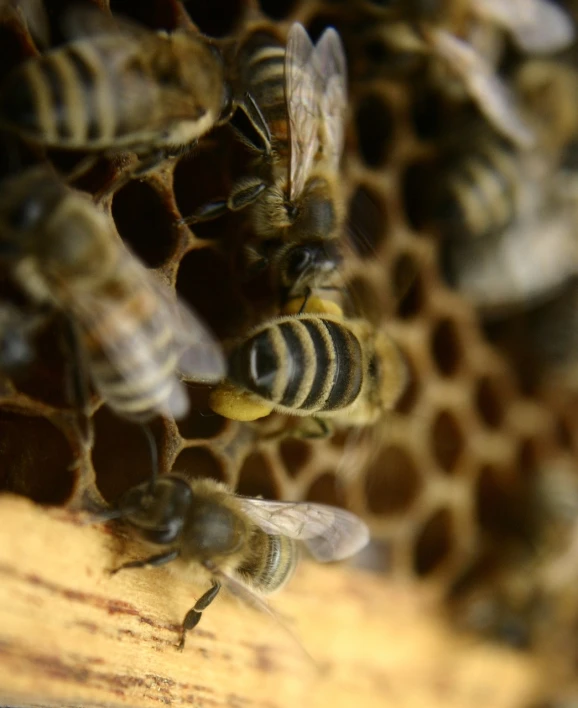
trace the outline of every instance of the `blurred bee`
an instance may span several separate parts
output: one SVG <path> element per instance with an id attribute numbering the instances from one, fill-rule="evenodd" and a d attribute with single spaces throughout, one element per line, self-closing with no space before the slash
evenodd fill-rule
<path id="1" fill-rule="evenodd" d="M 390 338 L 362 319 L 345 319 L 335 303 L 311 298 L 308 303 L 309 311 L 274 318 L 256 327 L 232 346 L 229 352 L 227 380 L 212 391 L 209 404 L 216 413 L 235 420 L 255 420 L 274 411 L 293 416 L 311 417 L 318 422 L 323 434 L 329 434 L 331 421 L 342 425 L 363 426 L 372 424 L 396 403 L 407 382 L 407 367 L 400 351 Z"/>
<path id="2" fill-rule="evenodd" d="M 394 55 L 396 44 L 403 53 L 433 54 L 458 77 L 469 96 L 474 100 L 484 115 L 498 131 L 521 147 L 530 147 L 534 141 L 534 134 L 521 111 L 514 94 L 495 71 L 502 50 L 495 31 L 501 28 L 507 30 L 520 49 L 532 53 L 554 52 L 566 47 L 574 40 L 574 28 L 570 18 L 563 9 L 548 0 L 443 0 L 436 2 L 395 0 L 388 8 L 379 11 L 384 18 L 394 20 L 392 25 L 385 24 L 374 31 L 374 39 L 379 42 L 380 35 L 386 46 L 391 45 Z M 447 77 L 443 82 L 444 88 L 448 86 Z"/>
<path id="3" fill-rule="evenodd" d="M 0 192 L 0 258 L 7 264 L 20 287 L 35 303 L 50 305 L 68 317 L 74 327 L 82 355 L 95 387 L 111 408 L 124 417 L 145 420 L 160 412 L 180 417 L 188 411 L 188 397 L 176 374 L 177 367 L 201 381 L 218 381 L 225 372 L 224 358 L 219 346 L 196 315 L 176 303 L 171 295 L 117 238 L 105 214 L 95 207 L 87 195 L 67 187 L 41 166 L 5 181 Z"/>
<path id="4" fill-rule="evenodd" d="M 471 148 L 457 151 L 457 157 L 450 157 L 442 169 L 439 181 L 434 185 L 433 206 L 434 221 L 445 237 L 458 240 L 488 238 L 502 233 L 516 218 L 522 207 L 524 178 L 528 175 L 522 174 L 522 165 L 518 154 L 509 144 L 495 136 L 480 135 Z"/>
<path id="5" fill-rule="evenodd" d="M 341 560 L 358 552 L 369 540 L 369 529 L 357 516 L 345 510 L 321 504 L 271 501 L 234 495 L 225 485 L 210 479 L 186 479 L 176 474 L 170 474 L 130 489 L 120 501 L 117 510 L 103 514 L 103 518 L 121 518 L 133 527 L 138 536 L 161 551 L 151 557 L 126 563 L 114 570 L 162 565 L 178 559 L 190 569 L 201 573 L 213 584 L 198 600 L 184 618 L 178 649 L 184 649 L 186 632 L 197 625 L 203 612 L 215 598 L 222 585 L 264 609 L 269 610 L 256 593 L 268 594 L 282 587 L 291 577 L 299 557 L 298 542 L 302 542 L 313 557 L 320 562 Z"/>
<path id="6" fill-rule="evenodd" d="M 501 314 L 552 297 L 578 270 L 578 244 L 573 230 L 578 213 L 578 187 L 576 165 L 571 165 L 571 153 L 578 134 L 578 102 L 576 98 L 578 75 L 569 67 L 542 60 L 525 62 L 514 79 L 525 105 L 531 108 L 534 133 L 540 139 L 533 150 L 518 151 L 492 136 L 468 136 L 473 148 L 460 150 L 458 159 L 449 161 L 438 184 L 433 209 L 435 225 L 447 239 L 442 248 L 444 266 L 449 280 L 468 297 L 486 314 Z"/>
<path id="7" fill-rule="evenodd" d="M 177 154 L 212 128 L 229 109 L 230 90 L 225 82 L 222 58 L 204 38 L 190 31 L 154 32 L 96 10 L 80 6 L 65 16 L 66 31 L 75 40 L 39 56 L 31 58 L 11 71 L 0 87 L 0 127 L 17 133 L 27 140 L 47 147 L 109 153 L 125 150 L 136 152 L 143 160 L 138 166 L 140 174 L 165 158 Z"/>
<path id="8" fill-rule="evenodd" d="M 339 178 L 339 166 L 343 150 L 347 98 L 345 57 L 339 36 L 333 28 L 327 29 L 314 47 L 303 26 L 295 22 L 288 33 L 286 48 L 274 37 L 263 31 L 253 33 L 238 52 L 239 81 L 255 105 L 245 102 L 247 115 L 262 114 L 262 120 L 252 120 L 262 145 L 256 167 L 256 176 L 244 179 L 234 186 L 228 199 L 210 203 L 182 223 L 192 223 L 215 218 L 229 210 L 236 211 L 249 207 L 258 245 L 249 249 L 253 268 L 267 266 L 284 302 L 328 283 L 340 260 L 338 243 L 344 218 L 344 209 Z M 259 150 L 258 144 L 251 143 L 253 148 Z"/>

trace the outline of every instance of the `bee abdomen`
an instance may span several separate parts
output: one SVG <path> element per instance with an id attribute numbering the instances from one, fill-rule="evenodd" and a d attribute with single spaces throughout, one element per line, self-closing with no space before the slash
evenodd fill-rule
<path id="1" fill-rule="evenodd" d="M 251 561 L 239 569 L 240 574 L 247 576 L 254 586 L 263 592 L 270 593 L 282 587 L 292 576 L 298 560 L 298 549 L 296 543 L 291 539 L 285 536 L 268 535 L 259 528 L 253 538 L 253 545 L 255 552 Z"/>
<path id="2" fill-rule="evenodd" d="M 439 215 L 443 222 L 447 236 L 459 238 L 465 236 L 476 238 L 497 235 L 506 228 L 516 218 L 518 174 L 514 158 L 498 147 L 492 147 L 472 156 L 451 173 L 443 189 Z"/>
<path id="3" fill-rule="evenodd" d="M 139 322 L 136 311 L 131 319 L 124 318 L 122 331 L 115 330 L 113 321 L 96 323 L 92 331 L 86 333 L 85 344 L 88 353 L 90 371 L 97 389 L 108 405 L 122 416 L 139 421 L 146 421 L 159 412 L 168 409 L 168 403 L 175 385 L 174 373 L 178 362 L 178 349 L 175 344 L 172 331 L 158 314 Z M 122 369 L 112 363 L 107 354 L 107 348 L 113 348 L 123 353 L 122 357 L 116 356 L 115 361 L 123 360 Z M 102 335 L 95 331 L 106 332 L 107 347 L 102 346 Z M 132 321 L 132 328 L 127 325 Z M 135 306 L 139 304 L 135 298 Z"/>
<path id="4" fill-rule="evenodd" d="M 144 119 L 141 110 L 131 110 L 130 121 L 126 109 L 128 93 L 123 86 L 120 72 L 113 72 L 106 65 L 106 58 L 94 42 L 81 41 L 27 62 L 13 73 L 3 86 L 0 104 L 0 123 L 23 132 L 28 137 L 43 144 L 70 147 L 87 147 L 96 148 L 109 145 L 128 132 L 139 128 Z M 139 103 L 147 98 L 141 95 L 146 87 L 140 86 Z M 131 120 L 140 124 L 132 126 Z"/>
<path id="5" fill-rule="evenodd" d="M 247 60 L 247 87 L 260 109 L 268 125 L 275 143 L 275 148 L 278 152 L 282 153 L 288 150 L 288 118 L 285 93 L 285 50 L 283 46 L 271 43 L 261 45 L 252 52 Z"/>
<path id="6" fill-rule="evenodd" d="M 256 334 L 231 354 L 229 376 L 233 381 L 273 403 L 290 409 L 310 412 L 339 410 L 353 403 L 359 395 L 362 383 L 362 355 L 360 343 L 349 329 L 331 320 L 319 317 L 292 317 L 268 326 Z"/>

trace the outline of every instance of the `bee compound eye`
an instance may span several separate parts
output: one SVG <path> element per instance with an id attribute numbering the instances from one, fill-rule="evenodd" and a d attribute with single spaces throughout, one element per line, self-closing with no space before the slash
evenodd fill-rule
<path id="1" fill-rule="evenodd" d="M 287 270 L 289 275 L 298 275 L 305 271 L 312 261 L 312 255 L 309 248 L 298 248 L 293 250 L 288 259 L 288 265 Z"/>

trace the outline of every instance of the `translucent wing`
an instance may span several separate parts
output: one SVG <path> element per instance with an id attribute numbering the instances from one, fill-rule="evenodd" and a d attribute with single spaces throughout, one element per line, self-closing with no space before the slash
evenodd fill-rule
<path id="1" fill-rule="evenodd" d="M 301 193 L 313 166 L 313 161 L 319 146 L 319 114 L 318 97 L 319 93 L 318 74 L 313 61 L 313 45 L 302 25 L 294 23 L 288 34 L 285 58 L 285 91 L 289 123 L 290 143 L 289 196 L 292 201 Z"/>
<path id="2" fill-rule="evenodd" d="M 126 17 L 114 15 L 99 9 L 94 5 L 74 5 L 67 9 L 62 18 L 61 23 L 62 29 L 66 37 L 72 40 L 77 39 L 93 37 L 101 35 L 121 34 L 125 37 L 140 40 L 154 36 L 154 32 L 140 25 L 136 22 Z"/>
<path id="3" fill-rule="evenodd" d="M 560 7 L 549 0 L 476 0 L 472 5 L 473 11 L 505 27 L 522 50 L 535 53 L 544 53 L 557 51 L 563 49 L 572 43 L 575 34 L 572 21 L 568 14 Z"/>
<path id="4" fill-rule="evenodd" d="M 202 322 L 191 310 L 175 300 L 171 292 L 148 271 L 133 254 L 123 248 L 119 261 L 117 281 L 109 293 L 74 293 L 70 308 L 82 330 L 95 340 L 105 353 L 110 363 L 127 385 L 127 390 L 132 389 L 144 380 L 166 381 L 166 396 L 157 413 L 170 413 L 176 417 L 183 417 L 188 410 L 188 398 L 184 387 L 176 373 L 180 368 L 188 377 L 200 381 L 213 382 L 221 379 L 225 372 L 225 360 L 219 345 Z"/>
<path id="5" fill-rule="evenodd" d="M 440 30 L 436 30 L 430 34 L 436 51 L 462 79 L 469 94 L 497 130 L 521 147 L 528 148 L 534 144 L 535 136 L 520 114 L 514 95 L 486 61 L 466 43 L 447 32 Z"/>
<path id="6" fill-rule="evenodd" d="M 320 115 L 321 141 L 323 153 L 334 171 L 338 170 L 343 150 L 345 123 L 345 118 L 347 103 L 347 70 L 345 54 L 338 33 L 332 28 L 328 28 L 323 34 L 315 47 L 314 54 L 314 60 L 320 79 L 320 103 L 319 107 Z"/>
<path id="7" fill-rule="evenodd" d="M 263 530 L 272 535 L 284 535 L 303 542 L 316 560 L 325 562 L 343 559 L 356 553 L 369 542 L 369 530 L 365 523 L 351 512 L 333 506 L 304 502 L 281 502 L 245 497 L 238 497 L 243 509 Z"/>
<path id="8" fill-rule="evenodd" d="M 0 0 L 0 17 L 5 16 L 16 16 L 26 27 L 29 30 L 36 42 L 41 48 L 46 49 L 50 43 L 50 26 L 45 8 L 42 0 Z"/>

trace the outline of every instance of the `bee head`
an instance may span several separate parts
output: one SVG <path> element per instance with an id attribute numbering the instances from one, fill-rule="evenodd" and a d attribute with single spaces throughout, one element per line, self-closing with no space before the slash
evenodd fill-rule
<path id="1" fill-rule="evenodd" d="M 312 241 L 307 243 L 295 245 L 283 252 L 281 259 L 281 276 L 282 284 L 286 287 L 291 287 L 297 284 L 305 286 L 314 283 L 317 278 L 326 276 L 335 270 L 341 259 L 337 250 L 332 242 Z"/>
<path id="2" fill-rule="evenodd" d="M 169 544 L 176 540 L 181 532 L 192 501 L 192 493 L 190 487 L 185 480 L 168 475 L 155 481 L 152 485 L 147 482 L 130 489 L 121 499 L 118 505 L 119 515 L 130 524 L 138 529 L 143 538 L 153 543 L 162 544 Z"/>

